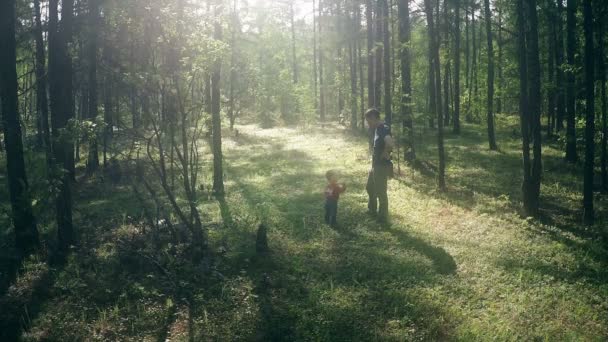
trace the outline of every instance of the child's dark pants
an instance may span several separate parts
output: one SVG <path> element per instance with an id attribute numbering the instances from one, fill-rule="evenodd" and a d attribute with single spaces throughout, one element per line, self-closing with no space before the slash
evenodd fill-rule
<path id="1" fill-rule="evenodd" d="M 336 225 L 338 202 L 336 199 L 331 199 L 327 198 L 325 204 L 325 223 L 334 226 Z"/>

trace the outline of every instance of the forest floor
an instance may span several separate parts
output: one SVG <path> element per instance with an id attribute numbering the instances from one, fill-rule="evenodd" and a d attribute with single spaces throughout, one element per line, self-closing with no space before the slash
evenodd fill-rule
<path id="1" fill-rule="evenodd" d="M 595 228 L 580 226 L 581 167 L 564 164 L 557 146 L 545 146 L 542 194 L 543 222 L 519 217 L 521 172 L 520 138 L 515 117 L 498 116 L 498 152 L 488 151 L 484 127 L 465 125 L 461 136 L 446 135 L 448 193 L 437 193 L 434 174 L 436 151 L 433 131 L 418 132 L 417 155 L 423 162 L 416 169 L 402 165 L 396 178 L 389 181 L 390 225 L 379 225 L 366 214 L 365 182 L 369 165 L 366 140 L 339 127 L 279 128 L 262 130 L 252 125 L 238 126 L 239 136 L 227 133 L 224 141 L 226 197 L 219 201 L 208 199 L 201 204 L 215 256 L 212 265 L 190 267 L 180 260 L 179 245 L 156 249 L 149 247 L 147 233 L 135 218 L 143 212 L 128 184 L 110 188 L 95 178 L 78 182 L 75 215 L 81 241 L 64 267 L 50 268 L 35 260 L 29 261 L 15 283 L 0 300 L 29 296 L 32 304 L 18 322 L 26 328 L 22 340 L 248 340 L 269 341 L 291 340 L 340 341 L 375 340 L 398 341 L 423 340 L 576 340 L 605 341 L 608 337 L 608 252 L 600 241 L 608 219 L 608 198 L 599 195 L 595 205 L 601 213 Z M 323 224 L 323 188 L 327 169 L 337 169 L 348 189 L 340 201 L 337 229 Z M 255 254 L 255 232 L 260 221 L 268 224 L 270 253 L 264 257 Z M 42 294 L 33 294 L 33 284 L 44 284 Z M 8 230 L 3 230 L 0 242 L 7 247 Z M 48 238 L 53 229 L 42 227 L 42 235 Z M 208 185 L 211 176 L 205 174 L 202 181 Z"/>

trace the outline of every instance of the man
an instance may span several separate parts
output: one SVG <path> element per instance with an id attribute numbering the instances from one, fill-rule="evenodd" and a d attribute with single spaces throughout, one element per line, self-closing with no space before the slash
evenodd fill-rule
<path id="1" fill-rule="evenodd" d="M 369 195 L 368 208 L 370 214 L 377 215 L 379 221 L 386 222 L 388 218 L 388 207 L 387 182 L 388 178 L 392 176 L 393 165 L 391 161 L 391 153 L 394 145 L 389 126 L 380 120 L 380 112 L 376 109 L 369 109 L 365 115 L 366 120 L 370 129 L 372 152 L 372 167 L 369 173 L 366 189 Z"/>

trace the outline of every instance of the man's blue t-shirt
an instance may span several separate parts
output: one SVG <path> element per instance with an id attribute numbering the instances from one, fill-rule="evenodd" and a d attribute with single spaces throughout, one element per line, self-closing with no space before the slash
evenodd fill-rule
<path id="1" fill-rule="evenodd" d="M 373 149 L 372 164 L 375 165 L 390 163 L 390 155 L 388 160 L 381 155 L 384 151 L 385 145 L 385 136 L 391 136 L 390 126 L 382 122 L 374 131 L 373 138 Z"/>

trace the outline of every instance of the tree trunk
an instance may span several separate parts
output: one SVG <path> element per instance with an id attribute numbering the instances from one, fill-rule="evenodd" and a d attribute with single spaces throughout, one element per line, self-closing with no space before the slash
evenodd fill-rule
<path id="1" fill-rule="evenodd" d="M 539 53 L 537 5 L 536 0 L 527 0 L 528 8 L 528 20 L 529 30 L 527 38 L 529 90 L 529 106 L 531 135 L 533 142 L 533 157 L 530 181 L 530 203 L 532 207 L 534 215 L 538 214 L 540 191 L 542 167 L 541 160 L 541 101 L 541 77 Z"/>
<path id="2" fill-rule="evenodd" d="M 475 73 L 477 57 L 476 33 L 475 26 L 475 3 L 473 0 L 471 3 L 471 32 L 472 50 L 471 63 L 469 84 L 468 93 L 468 102 L 466 116 L 466 120 L 469 124 L 473 121 L 472 117 L 472 113 L 473 93 L 474 78 L 476 77 Z"/>
<path id="3" fill-rule="evenodd" d="M 487 38 L 488 71 L 487 80 L 488 84 L 487 105 L 487 125 L 490 150 L 497 150 L 498 148 L 496 143 L 494 119 L 493 107 L 494 95 L 494 65 L 493 44 L 491 22 L 491 16 L 489 0 L 484 0 L 485 6 L 485 15 Z"/>
<path id="4" fill-rule="evenodd" d="M 576 41 L 576 0 L 567 0 L 567 62 L 569 66 L 568 71 L 566 76 L 567 80 L 567 118 L 566 141 L 566 153 L 565 160 L 571 163 L 575 163 L 578 159 L 576 143 L 576 138 L 575 123 L 576 119 L 575 108 L 576 95 L 575 88 L 575 76 L 573 70 L 575 63 Z"/>
<path id="5" fill-rule="evenodd" d="M 99 5 L 98 0 L 89 0 L 89 29 L 87 58 L 88 58 L 89 73 L 88 100 L 88 113 L 87 118 L 91 120 L 96 120 L 98 113 L 97 80 L 97 51 L 98 21 Z M 87 163 L 87 173 L 90 174 L 94 173 L 99 167 L 98 144 L 96 137 L 93 137 L 89 144 L 89 151 Z"/>
<path id="6" fill-rule="evenodd" d="M 374 59 L 375 52 L 374 45 L 374 34 L 373 15 L 372 0 L 366 0 L 366 7 L 367 41 L 367 58 L 368 90 L 368 108 L 375 108 L 377 104 L 375 96 L 375 85 L 374 64 L 375 66 Z"/>
<path id="7" fill-rule="evenodd" d="M 214 62 L 211 84 L 211 105 L 213 133 L 213 188 L 215 195 L 220 196 L 224 195 L 223 171 L 222 142 L 220 109 L 220 88 L 221 66 L 221 59 L 217 58 Z M 214 39 L 221 42 L 222 36 L 222 29 L 221 24 L 219 21 L 215 23 L 214 34 Z"/>
<path id="8" fill-rule="evenodd" d="M 230 131 L 234 129 L 235 119 L 235 87 L 237 75 L 236 72 L 236 50 L 237 46 L 236 37 L 237 30 L 241 31 L 238 26 L 237 1 L 234 0 L 233 5 L 231 36 L 231 49 L 230 72 L 229 99 L 229 107 L 228 114 L 230 127 Z M 293 50 L 293 63 L 294 67 L 293 74 L 293 82 L 297 83 L 296 59 L 295 54 L 295 36 L 293 24 L 293 2 L 291 5 L 291 20 L 292 28 Z"/>
<path id="9" fill-rule="evenodd" d="M 295 24 L 294 15 L 295 17 L 294 10 L 294 0 L 290 4 L 290 19 L 291 29 L 292 51 L 292 56 L 293 78 L 293 83 L 296 84 L 298 83 L 298 71 L 297 64 L 296 45 Z M 236 11 L 235 9 L 235 23 L 236 21 Z M 236 10 L 236 0 L 234 6 Z"/>
<path id="10" fill-rule="evenodd" d="M 47 91 L 47 79 L 45 67 L 45 51 L 42 26 L 41 21 L 40 0 L 34 0 L 34 4 L 36 28 L 35 32 L 36 36 L 36 83 L 37 91 L 36 95 L 37 103 L 38 119 L 40 123 L 41 132 L 38 133 L 41 134 L 40 140 L 43 144 L 45 151 L 46 158 L 48 166 L 51 166 L 52 155 L 49 122 L 49 113 Z"/>
<path id="11" fill-rule="evenodd" d="M 314 98 L 315 110 L 318 114 L 319 109 L 318 96 L 318 78 L 317 57 L 318 53 L 317 44 L 317 27 L 316 23 L 317 19 L 316 14 L 316 0 L 313 0 L 313 76 L 314 94 Z"/>
<path id="12" fill-rule="evenodd" d="M 550 137 L 553 135 L 553 130 L 556 120 L 556 101 L 555 78 L 555 63 L 556 47 L 557 33 L 556 26 L 554 25 L 549 29 L 551 33 L 547 35 L 548 40 L 547 67 L 548 80 L 547 103 L 547 136 Z M 554 22 L 555 18 L 553 4 L 549 3 L 549 8 L 546 9 L 548 22 Z"/>
<path id="13" fill-rule="evenodd" d="M 444 100 L 443 107 L 443 116 L 444 126 L 448 126 L 450 117 L 450 110 L 449 106 L 450 100 L 449 82 L 451 65 L 450 64 L 450 57 L 449 34 L 449 8 L 448 1 L 444 1 L 443 26 L 444 40 L 444 46 L 446 53 L 447 57 L 445 57 L 443 90 L 444 92 L 443 96 Z"/>
<path id="14" fill-rule="evenodd" d="M 36 250 L 40 245 L 36 223 L 32 210 L 28 183 L 26 175 L 23 151 L 21 126 L 19 121 L 18 102 L 18 87 L 16 65 L 16 42 L 15 37 L 16 7 L 14 0 L 2 0 L 0 4 L 0 93 L 2 120 L 6 153 L 8 183 L 12 214 L 12 219 L 15 231 L 15 241 L 18 251 L 25 256 Z"/>
<path id="15" fill-rule="evenodd" d="M 583 0 L 584 27 L 585 45 L 584 53 L 585 63 L 585 81 L 586 107 L 585 146 L 584 181 L 583 197 L 584 223 L 591 226 L 594 222 L 594 212 L 593 193 L 594 181 L 595 137 L 595 73 L 593 23 L 593 14 L 591 0 Z"/>
<path id="16" fill-rule="evenodd" d="M 392 87 L 391 83 L 393 75 L 391 69 L 391 53 L 389 35 L 391 34 L 389 30 L 389 13 L 387 0 L 380 0 L 379 6 L 381 10 L 381 19 L 383 30 L 383 37 L 384 67 L 384 87 L 385 99 L 384 103 L 385 121 L 390 126 L 392 122 Z"/>
<path id="17" fill-rule="evenodd" d="M 503 113 L 503 93 L 504 89 L 503 70 L 503 40 L 502 33 L 503 29 L 502 12 L 502 4 L 497 4 L 498 10 L 498 33 L 497 42 L 498 52 L 497 61 L 498 91 L 498 95 L 496 98 L 496 113 Z"/>
<path id="18" fill-rule="evenodd" d="M 456 134 L 460 134 L 460 75 L 461 49 L 460 42 L 461 38 L 460 21 L 461 21 L 460 14 L 460 0 L 454 0 L 455 16 L 455 46 L 453 60 L 454 58 L 454 95 L 453 93 L 454 101 L 453 128 L 453 132 Z"/>
<path id="19" fill-rule="evenodd" d="M 59 176 L 59 193 L 56 199 L 56 211 L 58 230 L 58 242 L 62 255 L 66 253 L 70 245 L 74 243 L 72 218 L 71 177 L 70 170 L 74 156 L 72 144 L 68 142 L 66 138 L 61 136 L 60 132 L 67 124 L 72 115 L 72 95 L 71 86 L 72 80 L 71 59 L 68 53 L 68 41 L 71 31 L 69 26 L 71 14 L 72 4 L 70 0 L 64 0 L 62 10 L 62 27 L 59 31 L 57 6 L 58 0 L 50 0 L 49 6 L 49 82 L 50 98 L 51 120 L 53 144 L 52 148 L 55 162 L 57 167 L 60 171 Z"/>
<path id="20" fill-rule="evenodd" d="M 605 41 L 604 32 L 604 25 L 602 20 L 598 20 L 598 31 L 597 35 L 598 39 L 598 63 L 600 76 L 601 98 L 602 126 L 601 151 L 601 181 L 602 187 L 606 192 L 608 189 L 608 176 L 607 163 L 608 155 L 607 151 L 608 129 L 608 101 L 606 91 L 606 62 L 604 42 Z"/>
<path id="21" fill-rule="evenodd" d="M 319 37 L 318 35 L 319 43 L 318 55 L 319 61 L 319 75 L 320 97 L 320 121 L 323 122 L 325 121 L 325 91 L 323 73 L 323 65 L 324 67 L 322 40 L 322 26 L 323 4 L 323 0 L 319 0 L 319 9 L 318 7 L 319 14 L 318 19 L 318 23 Z"/>
<path id="22" fill-rule="evenodd" d="M 383 43 L 384 31 L 382 8 L 380 1 L 384 0 L 377 0 L 374 13 L 374 18 L 376 23 L 375 30 L 375 73 L 374 94 L 375 100 L 375 107 L 380 109 L 382 102 L 382 94 L 383 72 L 384 48 Z"/>
<path id="23" fill-rule="evenodd" d="M 357 41 L 358 34 L 356 22 L 355 10 L 353 7 L 352 10 L 348 16 L 350 20 L 352 32 L 352 36 L 349 42 L 349 65 L 350 77 L 351 93 L 350 97 L 351 107 L 351 130 L 354 131 L 357 129 L 357 118 L 358 114 L 357 101 L 358 100 L 357 93 L 357 59 L 356 57 Z M 354 3 L 352 7 L 356 6 Z"/>
<path id="24" fill-rule="evenodd" d="M 563 128 L 563 122 L 566 112 L 564 81 L 564 71 L 563 71 L 564 55 L 563 20 L 563 1 L 557 1 L 557 11 L 554 23 L 557 33 L 555 45 L 556 49 L 555 60 L 557 68 L 556 79 L 557 107 L 556 114 L 556 131 L 560 132 Z"/>
<path id="25" fill-rule="evenodd" d="M 359 90 L 360 104 L 361 124 L 361 128 L 363 132 L 365 129 L 365 117 L 364 119 L 365 109 L 364 79 L 363 66 L 362 53 L 361 40 L 359 36 L 361 32 L 361 8 L 359 3 L 355 1 L 356 7 L 356 29 L 355 31 L 357 35 L 357 54 L 359 73 Z"/>
<path id="26" fill-rule="evenodd" d="M 438 149 L 439 159 L 438 182 L 439 191 L 446 191 L 445 180 L 445 156 L 443 136 L 443 116 L 441 102 L 441 78 L 439 52 L 439 39 L 437 34 L 433 16 L 433 8 L 430 0 L 424 0 L 426 16 L 427 18 L 427 26 L 429 38 L 429 47 L 431 59 L 430 63 L 434 65 L 434 74 L 436 94 L 436 103 L 435 105 L 437 121 L 437 129 Z"/>
<path id="27" fill-rule="evenodd" d="M 410 162 L 415 159 L 415 155 L 413 131 L 413 118 L 411 98 L 412 89 L 411 84 L 411 60 L 410 56 L 411 30 L 411 26 L 409 8 L 409 0 L 399 0 L 398 5 L 399 27 L 399 37 L 400 47 L 399 51 L 401 70 L 401 95 L 400 108 L 403 121 L 402 124 L 404 132 L 406 132 L 407 142 L 409 149 L 404 152 L 404 159 Z"/>

